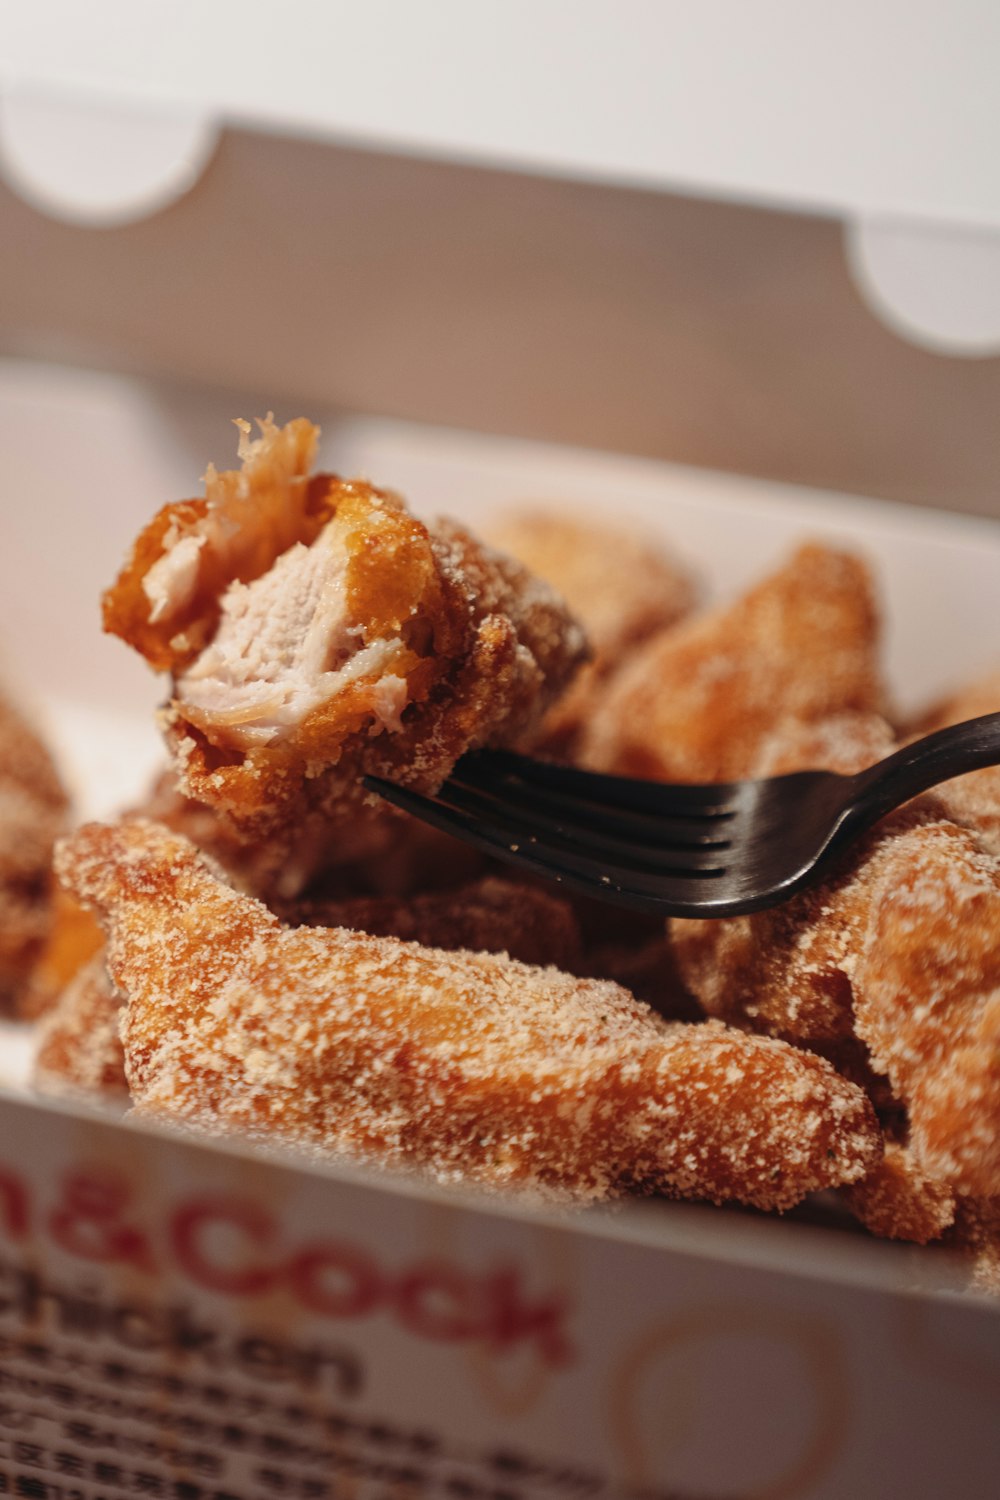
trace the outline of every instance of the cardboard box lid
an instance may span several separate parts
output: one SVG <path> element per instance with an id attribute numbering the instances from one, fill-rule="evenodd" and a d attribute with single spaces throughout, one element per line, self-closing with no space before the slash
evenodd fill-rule
<path id="1" fill-rule="evenodd" d="M 503 6 L 443 0 L 415 7 L 399 0 L 371 0 L 365 5 L 286 0 L 279 11 L 235 0 L 181 0 L 162 10 L 115 0 L 85 8 L 39 0 L 6 16 L 0 79 L 168 106 L 275 129 L 445 157 L 849 214 L 902 214 L 1000 226 L 1000 183 L 992 150 L 1000 129 L 994 62 L 1000 50 L 1000 12 L 975 0 L 935 6 L 843 0 L 837 7 L 804 6 L 797 0 L 716 0 L 698 5 L 627 0 L 509 0 Z"/>
<path id="2" fill-rule="evenodd" d="M 989 148 L 1000 124 L 1000 98 L 984 77 L 1000 20 L 969 0 L 921 22 L 853 4 L 819 18 L 784 0 L 692 7 L 605 4 L 553 5 L 315 6 L 293 0 L 276 23 L 258 8 L 220 3 L 171 6 L 170 23 L 110 0 L 87 18 L 44 1 L 12 18 L 0 67 L 0 161 L 16 191 L 0 182 L 0 349 L 240 389 L 253 385 L 256 404 L 322 405 L 612 449 L 817 485 L 993 514 L 998 502 L 1000 359 L 959 360 L 902 343 L 870 309 L 939 335 L 935 348 L 993 349 L 1000 326 L 1000 185 Z M 113 164 L 131 211 L 83 226 L 46 216 L 8 149 L 22 126 L 63 192 Z M 938 226 L 915 247 L 904 212 L 935 215 Z M 139 140 L 160 175 L 142 192 Z M 226 129 L 212 154 L 217 119 L 257 123 Z M 180 193 L 166 212 L 146 211 Z"/>

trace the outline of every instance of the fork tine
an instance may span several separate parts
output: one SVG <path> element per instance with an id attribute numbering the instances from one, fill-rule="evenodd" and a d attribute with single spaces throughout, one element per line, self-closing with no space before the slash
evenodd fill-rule
<path id="1" fill-rule="evenodd" d="M 620 862 L 633 868 L 655 872 L 689 872 L 718 867 L 731 843 L 717 831 L 691 837 L 691 828 L 713 829 L 713 824 L 679 824 L 674 820 L 652 818 L 632 821 L 639 824 L 639 837 L 633 837 L 629 823 L 624 823 L 619 815 L 598 817 L 590 807 L 570 804 L 571 817 L 554 816 L 535 801 L 514 800 L 447 782 L 438 793 L 435 801 L 476 823 L 491 828 L 497 837 L 504 837 L 507 843 L 528 843 L 601 862 Z"/>
<path id="2" fill-rule="evenodd" d="M 653 848 L 699 848 L 728 845 L 731 814 L 712 818 L 672 816 L 651 809 L 644 812 L 614 808 L 553 788 L 546 790 L 519 779 L 486 776 L 466 777 L 458 770 L 437 794 L 452 804 L 488 817 L 492 802 L 507 821 L 516 816 L 531 820 L 532 830 L 566 831 L 568 825 L 584 828 L 590 840 L 602 835 L 611 843 Z"/>
<path id="3" fill-rule="evenodd" d="M 725 872 L 717 850 L 664 850 L 659 861 L 638 857 L 632 847 L 602 850 L 584 829 L 580 834 L 540 838 L 528 828 L 519 826 L 504 814 L 482 814 L 478 807 L 453 806 L 450 797 L 428 798 L 409 789 L 369 776 L 363 784 L 404 810 L 441 829 L 512 863 L 532 868 L 582 890 L 659 909 L 670 896 L 690 903 L 695 883 L 704 882 L 707 888 Z M 627 863 L 618 863 L 623 852 Z"/>
<path id="4" fill-rule="evenodd" d="M 511 835 L 510 823 L 487 823 L 479 819 L 469 820 L 469 814 L 401 785 L 370 775 L 363 780 L 366 787 L 428 823 L 506 860 L 588 895 L 596 895 L 619 903 L 669 915 L 696 915 L 713 903 L 721 868 L 643 871 L 631 864 L 620 865 L 579 850 L 562 849 Z"/>
<path id="5" fill-rule="evenodd" d="M 580 801 L 647 814 L 652 810 L 661 815 L 705 819 L 731 816 L 740 790 L 740 783 L 666 784 L 604 774 L 537 760 L 504 749 L 468 752 L 457 764 L 452 773 L 452 779 L 484 787 L 503 779 L 506 798 L 511 781 L 552 793 L 563 793 Z"/>

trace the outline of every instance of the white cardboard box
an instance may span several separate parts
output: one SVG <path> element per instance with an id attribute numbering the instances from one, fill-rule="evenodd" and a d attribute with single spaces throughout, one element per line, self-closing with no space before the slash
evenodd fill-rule
<path id="1" fill-rule="evenodd" d="M 0 1493 L 62 1499 L 154 1494 L 185 1500 L 442 1496 L 528 1500 L 585 1495 L 687 1500 L 996 1495 L 1000 1321 L 995 1305 L 965 1292 L 946 1257 L 826 1228 L 660 1203 L 552 1220 L 342 1168 L 318 1168 L 221 1144 L 198 1144 L 32 1099 L 13 1081 L 0 1099 Z M 362 277 L 351 328 L 395 354 L 390 418 L 345 417 L 343 407 L 369 405 L 380 374 L 369 348 L 342 347 L 343 383 L 329 383 L 337 325 L 321 284 L 275 291 L 288 325 L 283 349 L 272 321 L 258 363 L 217 341 L 240 325 L 231 310 L 212 316 L 219 279 L 198 277 L 197 203 L 99 243 L 11 211 L 16 240 L 36 253 L 11 279 L 25 299 L 0 308 L 1 636 L 10 666 L 46 716 L 88 813 L 106 813 L 142 789 L 159 750 L 148 718 L 156 688 L 121 646 L 97 635 L 97 597 L 138 526 L 165 500 L 194 492 L 206 460 L 226 461 L 232 416 L 305 411 L 324 422 L 323 463 L 400 488 L 423 514 L 445 509 L 472 520 L 501 504 L 538 497 L 630 516 L 667 534 L 722 593 L 750 579 L 802 534 L 847 537 L 875 561 L 884 582 L 890 678 L 910 703 L 992 663 L 1000 553 L 997 523 L 549 444 L 537 434 L 582 437 L 562 392 L 519 391 L 498 423 L 533 440 L 493 438 L 398 420 L 443 413 L 462 380 L 463 327 L 422 326 L 420 287 L 397 283 L 409 263 L 398 247 Z M 495 337 L 492 389 L 530 378 L 530 318 L 516 346 L 499 341 L 508 286 L 482 280 L 482 317 L 470 336 L 480 356 L 486 327 Z M 629 378 L 610 364 L 596 440 L 648 450 L 649 410 L 630 428 Z M 184 288 L 141 285 L 143 260 L 186 267 L 205 333 L 169 323 Z M 565 315 L 587 316 L 586 278 L 573 280 L 571 232 L 565 242 L 571 298 L 541 342 L 559 344 Z M 903 489 L 911 472 L 907 455 L 878 458 L 888 493 Z M 709 277 L 691 327 L 725 324 Z M 350 303 L 350 266 L 329 265 L 335 307 Z M 327 177 L 313 217 L 335 219 L 336 191 Z M 886 396 L 887 410 L 909 412 L 904 378 Z M 445 369 L 429 413 L 421 376 Z M 996 438 L 984 423 L 966 478 Z M 782 351 L 755 351 L 765 384 Z M 620 332 L 628 297 L 617 299 L 607 336 Z M 598 288 L 591 288 L 593 327 L 608 314 Z M 290 280 L 300 268 L 293 236 L 287 246 Z M 472 196 L 489 213 L 486 173 Z M 69 297 L 102 286 L 100 305 Z M 476 398 L 454 414 L 468 424 Z M 710 412 L 690 415 L 709 433 Z"/>

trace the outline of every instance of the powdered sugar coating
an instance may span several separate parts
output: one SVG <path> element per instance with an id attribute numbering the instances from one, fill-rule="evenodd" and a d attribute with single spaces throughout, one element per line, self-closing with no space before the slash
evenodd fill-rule
<path id="1" fill-rule="evenodd" d="M 857 1034 L 868 1047 L 875 1067 L 888 1075 L 895 1092 L 908 1106 L 911 1146 L 920 1165 L 969 1196 L 1000 1196 L 1000 863 L 979 848 L 973 835 L 950 824 L 934 824 L 901 838 L 885 851 L 872 897 L 863 944 L 854 977 L 854 1004 Z"/>
<path id="2" fill-rule="evenodd" d="M 772 1040 L 732 1032 L 717 1023 L 689 1026 L 664 1023 L 619 986 L 520 964 L 503 956 L 434 950 L 345 930 L 285 929 L 266 908 L 223 884 L 186 841 L 153 824 L 133 822 L 111 828 L 89 825 L 62 849 L 58 866 L 74 892 L 99 910 L 109 930 L 109 970 L 128 1000 L 122 1032 L 130 1090 L 138 1109 L 210 1129 L 237 1130 L 259 1139 L 286 1140 L 317 1152 L 346 1152 L 389 1165 L 423 1167 L 439 1178 L 542 1191 L 582 1201 L 633 1187 L 773 1208 L 788 1207 L 812 1188 L 862 1177 L 881 1153 L 880 1136 L 865 1097 L 823 1062 Z"/>
<path id="3" fill-rule="evenodd" d="M 51 929 L 52 886 L 49 872 L 54 841 L 64 828 L 69 804 L 52 761 L 40 738 L 8 699 L 0 694 L 0 1011 L 20 1001 L 26 984 Z"/>
<path id="4" fill-rule="evenodd" d="M 100 1095 L 123 1105 L 129 1101 L 120 1031 L 122 1000 L 108 974 L 106 955 L 102 949 L 76 973 L 41 1026 L 33 1081 L 42 1093 L 91 1096 Z"/>
<path id="5" fill-rule="evenodd" d="M 657 539 L 620 526 L 572 519 L 568 513 L 537 507 L 503 516 L 488 532 L 488 539 L 552 585 L 584 627 L 593 649 L 593 657 L 545 716 L 538 740 L 547 753 L 569 754 L 600 703 L 604 680 L 637 645 L 689 615 L 699 595 L 693 576 Z"/>
<path id="6" fill-rule="evenodd" d="M 649 641 L 615 674 L 583 740 L 582 761 L 594 769 L 667 781 L 716 781 L 744 777 L 764 738 L 786 717 L 810 722 L 842 711 L 877 711 L 883 696 L 876 656 L 878 625 L 869 575 L 858 558 L 815 544 L 801 546 L 784 567 L 729 606 L 693 618 Z"/>

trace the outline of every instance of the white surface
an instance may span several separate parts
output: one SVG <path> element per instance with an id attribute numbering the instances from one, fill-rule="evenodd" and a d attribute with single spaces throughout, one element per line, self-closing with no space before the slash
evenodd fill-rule
<path id="1" fill-rule="evenodd" d="M 996 69 L 1000 48 L 1000 7 L 988 0 L 843 0 L 835 6 L 810 0 L 595 0 L 478 0 L 435 0 L 416 6 L 405 0 L 286 0 L 280 9 L 246 0 L 106 0 L 94 7 L 63 0 L 6 7 L 0 84 L 46 85 L 286 128 L 441 154 L 853 212 L 903 214 L 1000 224 L 1000 178 L 995 161 L 1000 122 Z"/>
<path id="2" fill-rule="evenodd" d="M 787 0 L 717 0 L 700 6 L 583 0 L 569 13 L 561 3 L 468 5 L 444 0 L 420 7 L 380 0 L 363 7 L 286 0 L 280 27 L 258 6 L 268 39 L 262 47 L 252 4 L 101 5 L 97 14 L 69 3 L 36 3 L 9 18 L 0 75 L 0 172 L 21 197 L 55 218 L 100 227 L 127 223 L 167 206 L 194 184 L 213 152 L 220 120 L 231 120 L 452 157 L 833 211 L 847 218 L 849 262 L 869 306 L 902 336 L 943 353 L 991 354 L 1000 351 L 1000 182 L 992 149 L 1000 136 L 1000 96 L 992 76 L 1000 48 L 1000 7 L 976 0 L 945 5 L 848 1 L 834 10 Z"/>
<path id="3" fill-rule="evenodd" d="M 14 189 L 37 208 L 57 218 L 94 227 L 108 227 L 155 213 L 183 195 L 198 179 L 215 147 L 218 129 L 208 120 L 181 112 L 147 107 L 139 111 L 92 99 L 82 105 L 63 95 L 47 96 L 13 88 L 0 98 L 0 170 Z"/>
<path id="4" fill-rule="evenodd" d="M 846 228 L 848 260 L 857 285 L 872 308 L 901 335 L 943 354 L 990 356 L 1000 352 L 1000 236 L 996 232 L 951 225 L 914 224 L 902 221 L 875 220 L 850 223 Z"/>

